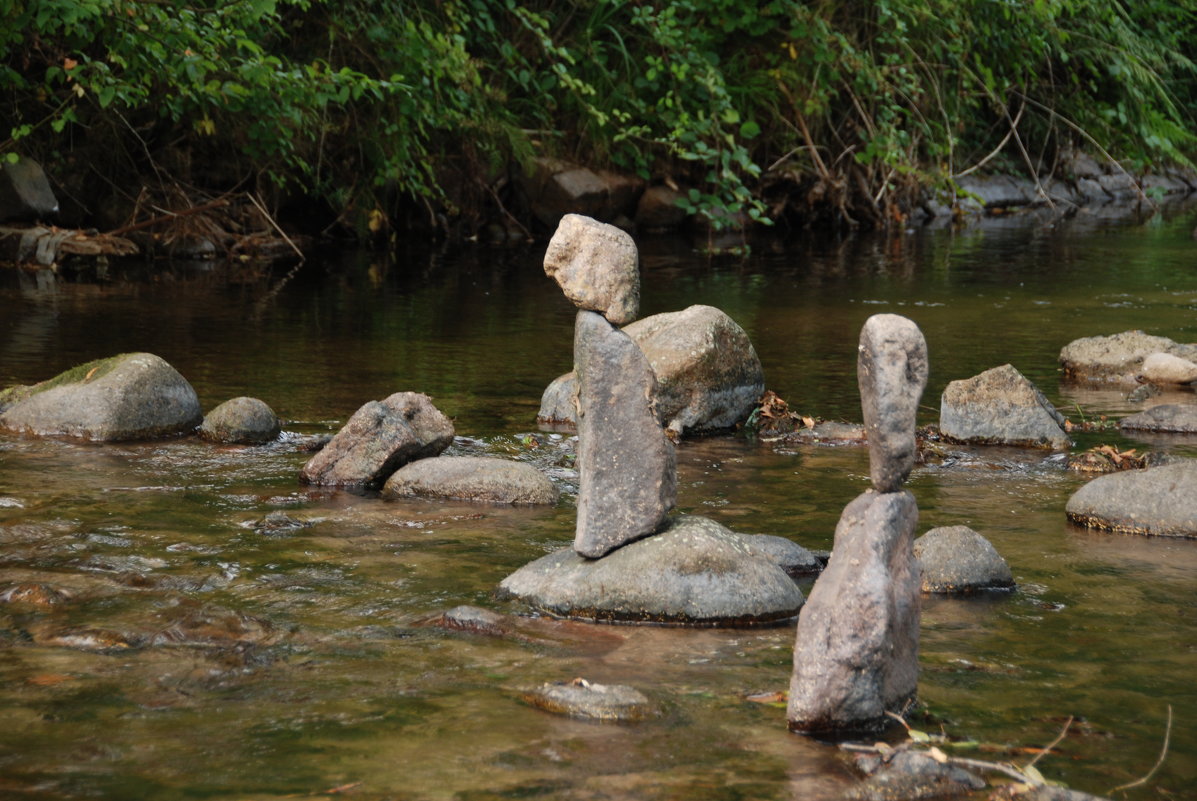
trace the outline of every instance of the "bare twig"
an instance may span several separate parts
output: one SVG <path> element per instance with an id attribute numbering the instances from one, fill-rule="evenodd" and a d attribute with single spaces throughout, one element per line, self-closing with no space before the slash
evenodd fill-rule
<path id="1" fill-rule="evenodd" d="M 1046 755 L 1057 745 L 1061 742 L 1066 735 L 1074 719 L 1070 715 L 1062 730 L 1052 742 L 1038 753 L 1024 768 L 1024 769 L 1033 767 L 1036 763 Z"/>
<path id="2" fill-rule="evenodd" d="M 288 235 L 284 232 L 264 206 L 258 199 L 254 193 L 245 193 L 249 199 L 264 217 L 270 225 L 293 250 L 298 257 L 301 264 L 305 261 L 305 256 L 301 250 Z"/>
<path id="3" fill-rule="evenodd" d="M 162 216 L 156 217 L 137 223 L 126 225 L 108 232 L 107 235 L 120 235 L 152 226 L 158 224 L 197 214 L 227 205 L 229 201 L 227 194 L 208 203 L 193 207 L 177 212 L 166 211 Z"/>
<path id="4" fill-rule="evenodd" d="M 1168 704 L 1168 715 L 1164 739 L 1160 754 L 1155 764 L 1148 773 L 1141 778 L 1132 782 L 1116 787 L 1108 791 L 1107 795 L 1120 791 L 1143 785 L 1152 778 L 1164 762 L 1169 748 L 1171 728 L 1172 728 L 1173 716 L 1172 706 Z"/>

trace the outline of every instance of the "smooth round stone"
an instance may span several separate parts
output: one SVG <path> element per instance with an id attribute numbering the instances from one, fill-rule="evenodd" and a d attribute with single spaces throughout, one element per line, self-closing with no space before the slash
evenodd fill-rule
<path id="1" fill-rule="evenodd" d="M 773 562 L 789 575 L 793 576 L 817 574 L 823 569 L 823 563 L 815 554 L 802 546 L 784 537 L 764 534 L 756 535 L 748 535 L 740 534 L 741 539 L 754 551 Z"/>
<path id="2" fill-rule="evenodd" d="M 625 685 L 605 685 L 589 682 L 584 679 L 575 679 L 571 682 L 547 683 L 536 689 L 524 694 L 524 701 L 551 713 L 586 719 L 615 722 L 627 722 L 641 720 L 653 714 L 654 710 L 646 697 L 636 689 Z"/>
<path id="3" fill-rule="evenodd" d="M 500 583 L 499 593 L 524 600 L 534 607 L 554 616 L 609 622 L 634 622 L 698 626 L 735 626 L 769 624 L 791 619 L 805 602 L 801 591 L 780 567 L 751 548 L 743 538 L 710 519 L 696 516 L 684 516 L 674 519 L 665 531 L 623 546 L 598 559 L 588 559 L 565 547 L 517 570 Z"/>
<path id="4" fill-rule="evenodd" d="M 278 437 L 281 429 L 277 416 L 265 402 L 251 397 L 237 397 L 224 402 L 209 412 L 198 431 L 202 438 L 215 442 L 235 444 L 260 444 L 272 441 Z"/>
<path id="5" fill-rule="evenodd" d="M 930 593 L 966 593 L 989 589 L 1006 589 L 1014 586 L 1012 574 L 1008 565 L 988 540 L 967 526 L 951 526 L 932 529 L 914 542 L 913 549 L 922 566 L 922 591 Z"/>
<path id="6" fill-rule="evenodd" d="M 1111 473 L 1094 479 L 1074 493 L 1065 506 L 1068 520 L 1078 525 L 1124 533 L 1191 538 L 1197 538 L 1197 479 L 1197 460 L 1187 460 L 1144 470 Z"/>
<path id="7" fill-rule="evenodd" d="M 491 457 L 439 456 L 411 462 L 392 475 L 383 486 L 382 495 L 389 498 L 416 497 L 439 499 L 455 499 L 493 503 L 538 505 L 555 503 L 558 498 L 558 491 L 547 477 L 529 463 Z"/>

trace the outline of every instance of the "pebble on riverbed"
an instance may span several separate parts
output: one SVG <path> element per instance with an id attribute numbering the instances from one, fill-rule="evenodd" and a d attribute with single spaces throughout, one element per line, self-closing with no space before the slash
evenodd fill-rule
<path id="1" fill-rule="evenodd" d="M 569 682 L 547 683 L 522 695 L 523 700 L 533 706 L 555 714 L 604 722 L 632 722 L 642 720 L 657 713 L 647 697 L 637 690 L 627 685 L 604 685 L 577 678 Z"/>

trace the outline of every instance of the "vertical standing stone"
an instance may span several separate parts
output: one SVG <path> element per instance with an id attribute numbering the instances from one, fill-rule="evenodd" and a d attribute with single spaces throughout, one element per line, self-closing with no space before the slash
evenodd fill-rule
<path id="1" fill-rule="evenodd" d="M 918 404 L 928 379 L 928 360 L 926 344 L 922 333 L 911 320 L 891 313 L 871 316 L 863 326 L 860 337 L 858 364 L 858 380 L 870 456 L 870 474 L 874 488 L 879 492 L 894 492 L 900 488 L 912 470 L 917 453 L 915 432 Z"/>
<path id="2" fill-rule="evenodd" d="M 574 362 L 578 378 L 578 438 L 577 465 L 579 473 L 575 551 L 585 557 L 598 558 L 621 545 L 657 532 L 676 501 L 676 459 L 673 447 L 657 419 L 653 406 L 657 380 L 644 354 L 630 337 L 618 330 L 595 312 L 579 311 L 576 318 Z"/>
<path id="3" fill-rule="evenodd" d="M 873 487 L 847 505 L 837 526 L 831 561 L 816 583 L 799 617 L 787 717 L 791 729 L 807 733 L 832 734 L 877 730 L 886 726 L 886 712 L 900 712 L 917 691 L 920 585 L 920 571 L 911 547 L 919 513 L 913 496 L 900 488 L 913 467 L 916 452 L 914 416 L 929 373 L 925 341 L 915 323 L 892 314 L 870 317 L 861 331 L 858 376 L 870 452 L 870 470 Z"/>

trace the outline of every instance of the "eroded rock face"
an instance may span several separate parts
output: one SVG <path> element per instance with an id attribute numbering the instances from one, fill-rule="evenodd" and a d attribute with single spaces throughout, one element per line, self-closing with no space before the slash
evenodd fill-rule
<path id="1" fill-rule="evenodd" d="M 1169 433 L 1197 434 L 1197 404 L 1162 404 L 1119 420 L 1119 429 L 1130 431 L 1160 432 Z"/>
<path id="2" fill-rule="evenodd" d="M 397 469 L 409 461 L 438 455 L 453 442 L 454 430 L 451 421 L 433 405 L 429 397 L 419 393 L 399 392 L 381 401 L 371 401 L 362 406 L 324 448 L 314 455 L 301 470 L 300 479 L 303 483 L 357 489 L 377 488 Z"/>
<path id="3" fill-rule="evenodd" d="M 1144 360 L 1152 354 L 1162 353 L 1197 362 L 1197 344 L 1179 344 L 1168 338 L 1150 335 L 1138 330 L 1106 336 L 1085 337 L 1071 342 L 1062 349 L 1059 358 L 1066 378 L 1075 381 L 1133 383 L 1142 371 Z"/>
<path id="4" fill-rule="evenodd" d="M 36 386 L 8 388 L 0 397 L 0 428 L 16 433 L 39 436 L 69 436 L 101 441 L 151 439 L 192 432 L 202 420 L 202 412 L 194 389 L 172 366 L 158 356 L 148 353 L 129 353 L 80 365 Z"/>
<path id="5" fill-rule="evenodd" d="M 714 430 L 733 427 L 747 418 L 764 390 L 764 378 L 761 363 L 746 333 L 728 315 L 711 306 L 695 305 L 681 311 L 655 315 L 633 322 L 622 329 L 644 352 L 657 378 L 656 412 L 661 423 L 677 432 Z M 537 422 L 552 424 L 575 422 L 573 395 L 576 391 L 576 378 L 572 372 L 553 380 L 543 394 Z"/>
<path id="6" fill-rule="evenodd" d="M 1036 387 L 1012 366 L 1007 364 L 984 372 L 972 378 L 950 382 L 942 395 L 940 417 L 940 431 L 947 439 L 968 443 L 1067 449 L 1071 443 L 1064 429 L 1065 419 Z"/>
<path id="7" fill-rule="evenodd" d="M 579 477 L 575 550 L 584 557 L 598 558 L 619 546 L 657 531 L 676 502 L 676 459 L 674 448 L 658 422 L 652 404 L 656 389 L 656 378 L 644 354 L 631 339 L 594 312 L 580 311 L 576 319 L 574 360 L 579 379 L 579 407 L 577 461 Z"/>
<path id="8" fill-rule="evenodd" d="M 858 364 L 858 380 L 870 456 L 870 474 L 874 488 L 881 493 L 896 492 L 913 470 L 918 450 L 915 436 L 918 405 L 928 378 L 928 358 L 925 340 L 917 325 L 908 319 L 897 315 L 883 314 L 870 317 L 863 326 L 860 337 Z"/>
<path id="9" fill-rule="evenodd" d="M 533 466 L 522 462 L 490 457 L 440 456 L 411 462 L 392 474 L 383 486 L 382 495 L 390 498 L 411 497 L 453 499 L 506 504 L 551 504 L 556 502 L 559 494 L 550 480 Z"/>
<path id="10" fill-rule="evenodd" d="M 567 214 L 562 219 L 548 246 L 544 260 L 545 273 L 555 279 L 569 300 L 580 309 L 598 312 L 616 326 L 632 322 L 638 314 L 640 295 L 639 263 L 636 245 L 627 233 L 613 226 L 576 214 Z"/>
<path id="11" fill-rule="evenodd" d="M 1197 537 L 1197 460 L 1188 460 L 1139 471 L 1124 471 L 1095 478 L 1076 492 L 1066 504 L 1067 518 L 1075 524 L 1122 533 L 1189 538 Z"/>
<path id="12" fill-rule="evenodd" d="M 912 554 L 912 540 L 918 517 L 917 505 L 910 492 L 880 493 L 869 490 L 846 506 L 836 530 L 832 557 L 800 612 L 787 712 L 790 729 L 804 733 L 833 734 L 879 730 L 887 724 L 886 712 L 899 712 L 917 690 L 920 593 L 919 567 Z"/>
<path id="13" fill-rule="evenodd" d="M 913 547 L 922 569 L 922 590 L 929 593 L 962 594 L 991 589 L 1008 589 L 1015 585 L 1009 566 L 988 540 L 972 529 L 965 526 L 951 526 L 932 529 L 914 542 Z"/>
<path id="14" fill-rule="evenodd" d="M 208 413 L 199 429 L 199 433 L 202 438 L 216 442 L 242 444 L 259 444 L 272 441 L 278 438 L 281 428 L 277 417 L 269 406 L 259 399 L 247 397 L 238 397 L 222 403 Z"/>
<path id="15" fill-rule="evenodd" d="M 522 567 L 501 582 L 500 593 L 521 599 L 553 616 L 600 621 L 649 622 L 678 625 L 731 626 L 779 622 L 793 617 L 804 602 L 801 591 L 779 566 L 756 551 L 744 539 L 714 521 L 696 516 L 681 516 L 662 532 L 626 545 L 599 559 L 587 559 L 567 547 Z"/>

